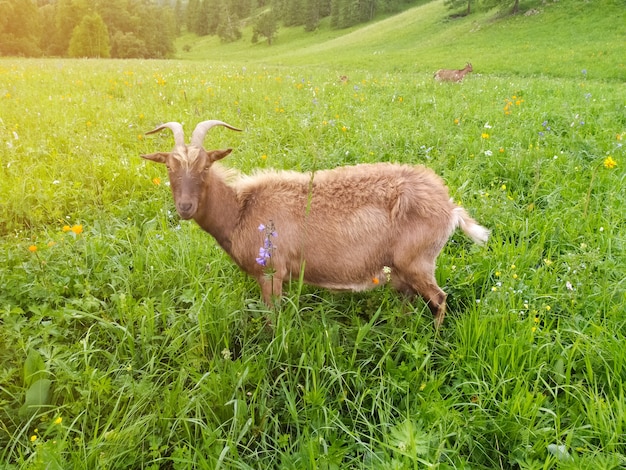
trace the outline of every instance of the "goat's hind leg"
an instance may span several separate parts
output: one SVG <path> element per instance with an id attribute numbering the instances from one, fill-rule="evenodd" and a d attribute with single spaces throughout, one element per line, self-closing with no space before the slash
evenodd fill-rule
<path id="1" fill-rule="evenodd" d="M 398 280 L 394 283 L 394 287 L 401 292 L 415 295 L 418 294 L 424 299 L 433 315 L 435 327 L 438 330 L 444 320 L 446 309 L 446 294 L 437 284 L 434 274 L 434 265 L 432 268 L 415 270 L 413 269 L 408 273 L 404 273 L 404 278 L 402 281 Z"/>
<path id="2" fill-rule="evenodd" d="M 426 302 L 433 315 L 435 327 L 437 330 L 441 326 L 444 320 L 446 311 L 446 294 L 437 284 L 433 275 L 431 279 L 420 279 L 415 281 L 412 285 L 415 290 Z"/>

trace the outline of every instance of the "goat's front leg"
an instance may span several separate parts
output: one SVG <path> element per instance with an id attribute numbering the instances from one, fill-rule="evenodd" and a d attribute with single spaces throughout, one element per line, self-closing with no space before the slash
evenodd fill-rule
<path id="1" fill-rule="evenodd" d="M 282 278 L 281 278 L 275 274 L 268 273 L 264 273 L 257 279 L 261 289 L 262 299 L 267 306 L 271 308 L 275 306 L 282 295 Z"/>

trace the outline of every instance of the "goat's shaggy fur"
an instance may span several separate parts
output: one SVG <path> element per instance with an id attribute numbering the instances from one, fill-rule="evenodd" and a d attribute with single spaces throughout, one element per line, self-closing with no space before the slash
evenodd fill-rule
<path id="1" fill-rule="evenodd" d="M 464 76 L 468 73 L 473 71 L 471 63 L 467 63 L 465 67 L 459 70 L 441 69 L 435 73 L 434 78 L 438 81 L 448 81 L 459 82 L 463 80 Z"/>
<path id="2" fill-rule="evenodd" d="M 424 167 L 386 163 L 365 164 L 343 167 L 306 174 L 289 171 L 268 171 L 249 176 L 236 176 L 216 162 L 230 153 L 231 149 L 210 151 L 190 146 L 177 146 L 173 152 L 144 155 L 147 159 L 167 164 L 176 207 L 182 219 L 193 219 L 205 230 L 211 234 L 242 270 L 255 277 L 260 284 L 264 301 L 269 304 L 282 293 L 283 281 L 302 276 L 305 283 L 336 290 L 362 291 L 389 281 L 396 289 L 409 294 L 421 294 L 435 316 L 435 325 L 440 326 L 445 314 L 445 294 L 437 285 L 434 274 L 436 258 L 453 231 L 459 227 L 477 243 L 486 243 L 489 232 L 450 200 L 446 186 L 434 172 Z M 268 265 L 272 270 L 272 276 L 256 260 L 265 236 L 257 227 L 271 222 L 277 235 Z"/>

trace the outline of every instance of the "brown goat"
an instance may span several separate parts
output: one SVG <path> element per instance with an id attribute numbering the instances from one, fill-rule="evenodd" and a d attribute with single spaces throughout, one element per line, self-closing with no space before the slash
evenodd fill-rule
<path id="1" fill-rule="evenodd" d="M 459 82 L 463 80 L 464 76 L 468 73 L 473 71 L 471 63 L 467 63 L 465 67 L 460 70 L 440 69 L 435 73 L 434 78 L 438 81 L 448 81 Z"/>
<path id="2" fill-rule="evenodd" d="M 464 209 L 451 202 L 446 185 L 434 172 L 424 167 L 386 163 L 365 164 L 343 167 L 306 174 L 289 171 L 268 171 L 249 176 L 237 175 L 216 162 L 231 153 L 232 149 L 206 151 L 201 145 L 207 132 L 213 126 L 225 126 L 234 130 L 239 130 L 221 121 L 200 122 L 193 132 L 190 145 L 185 146 L 182 125 L 172 122 L 163 124 L 149 133 L 168 128 L 173 131 L 176 145 L 172 151 L 141 155 L 146 159 L 166 164 L 177 211 L 182 219 L 193 219 L 218 242 L 240 268 L 255 278 L 260 285 L 264 301 L 269 305 L 282 294 L 282 281 L 302 277 L 305 283 L 335 290 L 362 291 L 388 282 L 399 291 L 423 296 L 433 314 L 436 327 L 442 324 L 445 314 L 445 294 L 435 282 L 435 260 L 453 231 L 459 226 L 474 242 L 481 244 L 487 241 L 489 231 L 475 222 Z"/>

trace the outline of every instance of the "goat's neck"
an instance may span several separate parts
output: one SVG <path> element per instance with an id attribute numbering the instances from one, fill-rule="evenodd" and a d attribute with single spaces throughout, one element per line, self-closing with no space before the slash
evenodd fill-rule
<path id="1" fill-rule="evenodd" d="M 206 189 L 204 193 L 204 198 L 200 203 L 197 214 L 194 219 L 200 227 L 212 235 L 224 250 L 230 254 L 231 250 L 231 236 L 237 222 L 239 214 L 239 207 L 234 189 L 228 185 L 218 170 L 211 168 L 209 174 L 206 184 Z"/>

